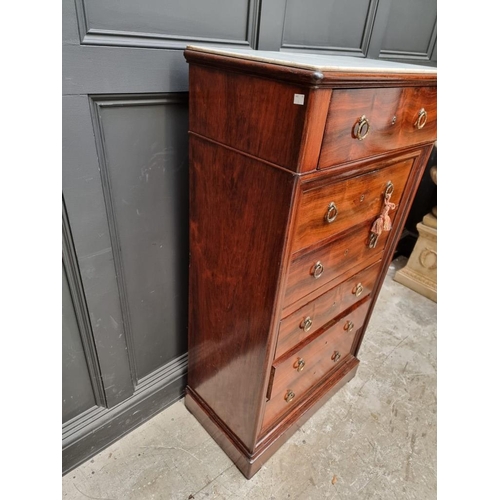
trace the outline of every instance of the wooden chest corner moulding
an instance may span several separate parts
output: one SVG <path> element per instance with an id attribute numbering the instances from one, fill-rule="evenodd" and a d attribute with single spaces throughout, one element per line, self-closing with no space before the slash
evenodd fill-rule
<path id="1" fill-rule="evenodd" d="M 357 355 L 376 300 L 421 177 L 437 135 L 437 76 L 435 68 L 348 57 L 190 46 L 183 52 L 189 65 L 190 236 L 188 384 L 184 403 L 247 478 L 252 477 L 264 463 L 314 412 L 355 375 L 359 362 Z"/>

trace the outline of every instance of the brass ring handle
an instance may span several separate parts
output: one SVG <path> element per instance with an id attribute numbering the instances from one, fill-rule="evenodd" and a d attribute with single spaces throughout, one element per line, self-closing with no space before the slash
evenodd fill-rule
<path id="1" fill-rule="evenodd" d="M 354 327 L 354 323 L 351 321 L 347 321 L 345 325 L 344 326 L 344 330 L 348 332 L 352 331 L 352 330 Z"/>
<path id="2" fill-rule="evenodd" d="M 315 279 L 318 279 L 323 273 L 324 272 L 324 268 L 321 262 L 319 261 L 313 266 L 312 273 L 311 273 Z"/>
<path id="3" fill-rule="evenodd" d="M 362 140 L 366 138 L 369 132 L 370 128 L 370 124 L 368 120 L 365 115 L 362 115 L 355 124 L 354 126 L 355 130 L 354 134 L 357 139 L 361 141 Z"/>
<path id="4" fill-rule="evenodd" d="M 427 116 L 428 116 L 426 111 L 423 107 L 419 112 L 417 119 L 414 125 L 417 129 L 422 129 L 425 125 L 427 121 Z"/>
<path id="5" fill-rule="evenodd" d="M 293 400 L 294 396 L 295 398 L 295 393 L 291 390 L 288 390 L 284 398 L 287 403 L 288 403 Z"/>
<path id="6" fill-rule="evenodd" d="M 334 351 L 333 356 L 332 354 L 331 359 L 335 362 L 337 362 L 341 357 L 341 355 L 339 351 Z"/>
<path id="7" fill-rule="evenodd" d="M 298 371 L 296 372 L 300 372 L 304 369 L 305 365 L 305 361 L 301 358 L 299 356 L 295 362 L 293 365 L 293 367 Z"/>
<path id="8" fill-rule="evenodd" d="M 300 323 L 299 327 L 305 331 L 306 332 L 310 330 L 312 326 L 313 322 L 311 318 L 308 316 Z"/>
<path id="9" fill-rule="evenodd" d="M 358 283 L 352 290 L 352 294 L 353 294 L 357 297 L 359 297 L 362 293 L 364 289 L 361 283 Z"/>
<path id="10" fill-rule="evenodd" d="M 335 220 L 338 214 L 338 210 L 334 202 L 330 202 L 328 206 L 327 211 L 325 215 L 325 221 L 330 224 L 331 223 Z"/>
<path id="11" fill-rule="evenodd" d="M 393 194 L 394 190 L 394 186 L 392 182 L 393 181 L 388 181 L 384 193 L 385 196 L 390 196 Z"/>

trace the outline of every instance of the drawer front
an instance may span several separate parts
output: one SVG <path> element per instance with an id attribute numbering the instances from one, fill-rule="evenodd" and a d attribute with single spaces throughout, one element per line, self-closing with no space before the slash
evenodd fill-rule
<path id="1" fill-rule="evenodd" d="M 380 269 L 381 261 L 378 262 L 363 270 L 344 282 L 299 309 L 281 321 L 275 357 L 277 359 L 308 337 L 313 335 L 317 330 L 356 303 L 368 296 L 371 292 L 375 284 Z"/>
<path id="2" fill-rule="evenodd" d="M 345 236 L 316 250 L 301 256 L 292 261 L 289 270 L 283 308 L 286 307 L 349 270 L 361 262 L 378 254 L 382 257 L 382 253 L 391 231 L 382 232 L 374 249 L 369 247 L 369 238 L 373 220 L 359 226 Z M 392 211 L 391 218 L 396 215 L 396 211 Z"/>
<path id="3" fill-rule="evenodd" d="M 297 222 L 294 236 L 292 252 L 309 246 L 358 224 L 368 219 L 375 218 L 380 214 L 382 208 L 385 189 L 390 181 L 395 188 L 390 201 L 398 204 L 405 187 L 411 169 L 415 160 L 411 158 L 406 160 L 393 163 L 388 166 L 381 164 L 379 168 L 370 172 L 350 179 L 334 182 L 331 179 L 319 186 L 310 182 L 302 186 L 303 190 L 297 217 Z"/>
<path id="4" fill-rule="evenodd" d="M 396 149 L 435 140 L 437 129 L 437 87 L 408 87 L 404 88 L 343 89 L 333 91 L 328 114 L 318 168 L 323 169 L 331 166 L 380 154 Z M 422 108 L 426 113 L 419 114 Z"/>
<path id="5" fill-rule="evenodd" d="M 434 142 L 437 137 L 437 87 L 406 88 L 404 95 L 403 112 L 404 121 L 401 128 L 402 136 L 402 141 L 406 145 L 418 144 L 424 142 Z M 419 115 L 423 107 L 425 114 Z M 423 124 L 421 128 L 418 127 Z"/>
<path id="6" fill-rule="evenodd" d="M 354 339 L 358 330 L 362 327 L 370 304 L 369 300 L 342 318 L 326 331 L 282 361 L 273 366 L 274 374 L 270 399 L 267 404 L 264 420 L 265 427 L 278 415 L 282 414 L 300 400 L 305 393 L 314 386 L 329 373 L 335 371 L 351 354 Z"/>

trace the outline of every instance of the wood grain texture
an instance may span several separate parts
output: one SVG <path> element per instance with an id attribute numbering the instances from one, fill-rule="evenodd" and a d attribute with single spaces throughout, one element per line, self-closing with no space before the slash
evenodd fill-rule
<path id="1" fill-rule="evenodd" d="M 189 387 L 196 392 L 241 440 L 250 451 L 254 447 L 253 439 L 260 402 L 255 396 L 264 387 L 265 363 L 269 333 L 273 319 L 275 298 L 279 281 L 292 194 L 295 182 L 294 176 L 282 170 L 275 169 L 191 135 L 190 140 L 190 229 L 191 241 L 189 343 Z"/>
<path id="2" fill-rule="evenodd" d="M 349 381 L 355 376 L 359 363 L 356 358 L 352 357 L 343 365 L 323 384 L 313 390 L 310 395 L 295 407 L 294 411 L 281 420 L 274 428 L 261 433 L 260 439 L 254 452 L 250 454 L 240 445 L 230 430 L 204 403 L 199 396 L 187 387 L 185 401 L 186 407 L 197 419 L 230 458 L 247 479 L 253 477 L 268 459 L 322 406 Z"/>
<path id="3" fill-rule="evenodd" d="M 373 164 L 374 170 L 368 173 L 345 180 L 338 181 L 335 176 L 330 176 L 320 185 L 305 182 L 301 183 L 301 196 L 293 242 L 293 252 L 303 249 L 350 228 L 368 219 L 376 218 L 380 213 L 383 206 L 384 193 L 389 181 L 394 185 L 394 192 L 391 198 L 391 202 L 399 204 L 414 158 L 398 162 L 381 162 Z M 333 222 L 327 223 L 326 218 L 330 203 L 334 203 L 337 214 Z"/>
<path id="4" fill-rule="evenodd" d="M 320 380 L 330 371 L 338 367 L 340 363 L 350 351 L 356 333 L 363 324 L 369 303 L 365 300 L 360 306 L 352 309 L 346 314 L 338 318 L 334 324 L 318 335 L 314 335 L 312 339 L 308 339 L 297 345 L 290 354 L 274 362 L 275 373 L 270 398 L 267 407 L 274 407 L 273 399 L 276 399 L 276 405 L 284 411 L 293 406 L 300 400 L 301 396 Z M 288 389 L 292 389 L 296 396 L 288 404 L 285 400 L 285 395 Z M 266 418 L 273 418 L 274 412 L 266 409 L 266 416 L 263 421 L 266 422 Z M 304 366 L 301 372 L 297 368 L 299 359 L 304 361 Z M 338 360 L 332 359 L 336 350 L 342 355 Z M 350 321 L 354 326 L 349 332 L 346 328 Z"/>
<path id="5" fill-rule="evenodd" d="M 376 255 L 380 258 L 390 232 L 382 233 L 375 248 L 368 248 L 369 236 L 373 220 L 358 226 L 344 236 L 294 260 L 289 269 L 284 303 L 284 307 L 307 295 L 347 271 L 354 268 L 358 264 L 364 262 L 371 256 Z M 323 273 L 317 278 L 313 277 L 314 267 L 319 261 L 323 267 Z"/>
<path id="6" fill-rule="evenodd" d="M 367 257 L 366 260 L 358 262 L 355 266 L 349 269 L 332 280 L 320 286 L 308 295 L 301 297 L 296 301 L 283 307 L 281 317 L 286 317 L 318 297 L 360 272 L 364 269 L 374 264 L 382 258 L 379 252 L 377 253 Z"/>
<path id="7" fill-rule="evenodd" d="M 322 141 L 332 92 L 331 89 L 310 89 L 307 105 L 305 121 L 298 161 L 297 172 L 306 172 L 315 170 L 318 164 Z"/>
<path id="8" fill-rule="evenodd" d="M 264 463 L 277 448 L 280 445 L 298 429 L 316 411 L 334 394 L 355 376 L 359 364 L 359 360 L 353 356 L 349 355 L 347 361 L 343 364 L 329 376 L 325 377 L 325 380 L 315 386 L 296 406 L 291 412 L 287 414 L 274 425 L 267 429 L 262 429 L 256 449 L 254 462 L 259 462 Z M 272 453 L 266 451 L 270 449 Z"/>
<path id="9" fill-rule="evenodd" d="M 357 356 L 365 334 L 375 304 L 391 261 L 402 231 L 416 193 L 425 170 L 426 164 L 431 154 L 434 144 L 427 144 L 421 151 L 410 174 L 410 177 L 403 198 L 405 201 L 400 207 L 398 213 L 393 222 L 392 234 L 384 253 L 379 277 L 372 293 L 372 302 L 367 314 L 367 320 L 356 340 L 356 344 L 353 355 Z"/>
<path id="10" fill-rule="evenodd" d="M 272 454 L 329 396 L 352 378 L 359 363 L 356 355 L 392 253 L 423 169 L 423 159 L 435 137 L 434 91 L 436 75 L 323 73 L 189 50 L 184 53 L 190 65 L 190 84 L 193 90 L 190 102 L 191 220 L 190 314 L 189 321 L 189 376 L 186 405 L 248 478 L 252 476 Z M 326 145 L 344 141 L 342 126 L 332 137 L 322 136 L 326 125 L 341 121 L 358 103 L 361 94 L 361 103 L 383 118 L 397 112 L 396 120 L 389 130 L 378 125 L 371 129 L 378 141 L 376 147 L 360 153 L 343 145 L 332 161 L 319 170 Z M 392 231 L 382 233 L 375 249 L 368 248 L 369 232 L 383 205 L 383 193 L 389 180 L 395 185 Z M 323 218 L 331 197 L 340 210 L 337 218 L 326 231 Z M 428 103 L 426 127 L 415 132 L 413 125 L 424 102 Z M 304 105 L 289 109 L 288 103 L 295 93 L 304 94 Z M 306 314 L 314 316 L 310 333 L 299 327 Z M 325 270 L 316 280 L 312 275 L 313 267 L 319 260 Z M 297 395 L 290 405 L 285 402 L 283 393 L 292 388 Z M 335 361 L 324 345 L 339 350 L 341 357 Z M 297 371 L 298 356 L 305 360 L 304 371 Z M 344 324 L 353 320 L 354 327 L 346 333 Z M 359 282 L 364 288 L 358 297 L 355 288 Z M 332 107 L 336 95 L 341 98 Z M 347 132 L 352 135 L 352 122 Z"/>
<path id="11" fill-rule="evenodd" d="M 403 115 L 403 123 L 401 127 L 404 144 L 416 144 L 435 141 L 437 137 L 437 87 L 433 87 L 418 87 L 405 90 L 401 104 L 404 110 Z M 415 123 L 422 108 L 427 112 L 427 120 L 424 127 L 420 129 L 415 127 Z"/>
<path id="12" fill-rule="evenodd" d="M 436 87 L 418 89 L 411 88 L 387 88 L 365 89 L 333 90 L 318 168 L 326 168 L 336 164 L 352 161 L 431 140 L 436 134 Z M 358 120 L 365 115 L 371 125 L 366 139 L 360 140 L 355 136 Z M 428 113 L 427 123 L 420 131 L 414 126 L 419 112 L 423 107 Z"/>
<path id="13" fill-rule="evenodd" d="M 232 73 L 226 73 L 210 68 L 190 65 L 190 131 L 276 164 L 293 171 L 297 170 L 297 165 L 308 104 L 309 91 L 300 87 Z M 301 94 L 304 98 L 304 105 L 294 104 L 294 94 Z M 319 150 L 320 141 L 315 137 Z"/>
<path id="14" fill-rule="evenodd" d="M 380 261 L 359 272 L 347 280 L 328 291 L 281 320 L 275 358 L 277 359 L 307 338 L 312 336 L 327 323 L 358 302 L 362 300 L 370 294 L 377 279 L 380 267 Z M 303 322 L 306 318 L 310 318 L 312 325 L 309 331 L 305 331 Z M 362 289 L 357 296 L 356 287 L 360 283 Z"/>
<path id="15" fill-rule="evenodd" d="M 225 72 L 233 72 L 264 77 L 274 81 L 311 86 L 312 85 L 317 86 L 323 78 L 323 73 L 289 66 L 282 66 L 233 57 L 225 56 L 218 54 L 211 54 L 207 52 L 195 50 L 189 48 L 184 51 L 184 55 L 190 66 L 201 65 L 214 67 Z"/>
<path id="16" fill-rule="evenodd" d="M 353 343 L 356 333 L 363 325 L 369 302 L 365 302 L 344 316 L 338 319 L 336 323 L 318 336 L 313 339 L 298 346 L 289 356 L 278 361 L 275 365 L 275 371 L 270 400 L 267 404 L 263 424 L 263 429 L 267 428 L 285 413 L 289 411 L 298 404 L 307 392 L 325 377 L 330 375 L 350 358 Z M 296 365 L 299 359 L 303 360 L 305 364 L 303 371 L 297 372 Z M 296 396 L 289 402 L 285 401 L 286 394 L 290 389 Z M 353 322 L 354 328 L 347 332 L 345 328 L 348 322 Z M 340 355 L 339 359 L 333 358 L 337 351 Z"/>

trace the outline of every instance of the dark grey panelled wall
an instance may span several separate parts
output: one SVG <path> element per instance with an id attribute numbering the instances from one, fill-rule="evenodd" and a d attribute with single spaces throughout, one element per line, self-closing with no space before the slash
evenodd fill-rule
<path id="1" fill-rule="evenodd" d="M 63 471 L 68 471 L 182 396 L 185 383 L 186 363 L 188 240 L 188 165 L 187 161 L 188 71 L 182 52 L 187 43 L 203 43 L 271 50 L 319 52 L 390 59 L 436 65 L 436 0 L 382 0 L 186 0 L 179 2 L 172 0 L 115 1 L 107 0 L 63 0 L 63 354 Z"/>
<path id="2" fill-rule="evenodd" d="M 62 420 L 63 424 L 96 405 L 94 394 L 83 346 L 75 308 L 70 290 L 68 276 L 63 261 L 62 274 L 62 328 L 64 332 L 62 350 L 63 354 L 62 365 Z"/>
<path id="3" fill-rule="evenodd" d="M 377 6 L 377 0 L 360 0 L 356 2 L 349 0 L 340 0 L 329 2 L 322 0 L 288 0 L 286 7 L 281 47 L 285 50 L 298 50 L 333 51 L 347 55 L 362 56 L 367 54 Z"/>

